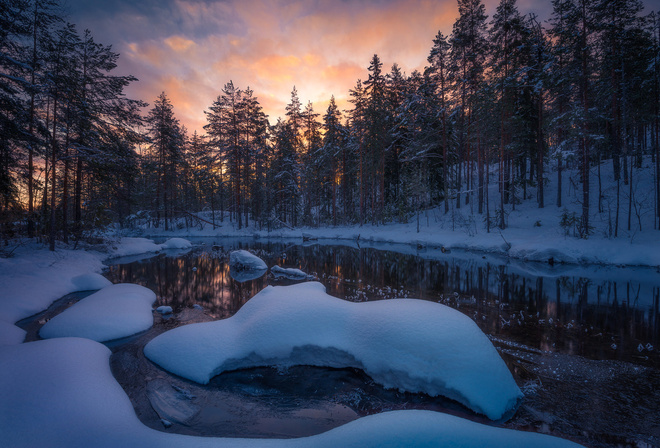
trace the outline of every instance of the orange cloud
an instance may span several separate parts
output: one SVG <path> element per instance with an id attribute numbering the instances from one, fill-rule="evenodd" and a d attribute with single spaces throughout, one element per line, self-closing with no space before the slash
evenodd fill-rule
<path id="1" fill-rule="evenodd" d="M 169 48 L 178 53 L 184 52 L 190 49 L 191 47 L 197 44 L 193 41 L 185 38 L 181 36 L 172 36 L 164 40 L 165 43 Z"/>
<path id="2" fill-rule="evenodd" d="M 139 41 L 128 44 L 125 52 L 141 81 L 138 91 L 148 95 L 139 97 L 149 100 L 165 90 L 172 100 L 178 117 L 190 130 L 197 129 L 200 133 L 205 122 L 204 113 L 220 93 L 223 86 L 231 79 L 238 88 L 252 88 L 272 122 L 284 114 L 284 107 L 289 102 L 292 88 L 296 86 L 303 105 L 312 100 L 316 112 L 323 114 L 333 94 L 341 108 L 349 108 L 348 93 L 359 78 L 366 79 L 368 65 L 373 54 L 380 54 L 386 73 L 395 61 L 408 74 L 424 66 L 435 35 L 440 28 L 447 35 L 457 15 L 456 1 L 408 0 L 338 2 L 330 0 L 278 0 L 271 2 L 252 0 L 231 0 L 224 2 L 211 2 L 188 0 L 175 0 L 177 19 L 193 30 L 205 24 L 212 30 L 201 36 L 176 29 L 160 40 Z"/>

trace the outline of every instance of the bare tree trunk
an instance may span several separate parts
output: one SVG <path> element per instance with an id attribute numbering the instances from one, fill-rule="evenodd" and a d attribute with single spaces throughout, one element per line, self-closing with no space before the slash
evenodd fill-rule
<path id="1" fill-rule="evenodd" d="M 633 158 L 634 157 L 631 153 L 630 167 L 629 184 L 629 197 L 628 212 L 628 216 L 627 227 L 629 232 L 631 229 L 631 222 L 632 208 L 633 198 L 634 200 L 633 193 L 633 165 L 634 167 Z"/>
<path id="2" fill-rule="evenodd" d="M 586 0 L 582 0 L 582 78 L 581 82 L 582 86 L 582 103 L 584 116 L 583 118 L 581 143 L 582 147 L 583 183 L 582 225 L 583 233 L 585 237 L 589 232 L 589 214 L 590 186 L 589 173 L 590 151 L 587 134 L 588 130 L 588 126 L 587 119 L 589 111 L 588 102 L 588 76 L 587 57 L 588 53 L 587 42 L 587 33 Z"/>
<path id="3" fill-rule="evenodd" d="M 46 211 L 48 207 L 48 196 L 49 174 L 49 159 L 47 152 L 44 157 L 45 161 L 44 171 L 44 187 L 42 199 L 42 222 L 45 227 L 46 221 Z M 47 99 L 46 114 L 46 128 L 48 131 L 50 124 L 50 98 Z"/>
<path id="4" fill-rule="evenodd" d="M 658 113 L 656 110 L 655 127 L 655 170 L 656 174 L 655 178 L 656 196 L 656 211 L 658 219 L 658 229 L 660 229 L 660 153 L 659 149 L 660 145 L 659 139 L 660 137 L 659 133 L 660 124 L 658 120 Z"/>
<path id="5" fill-rule="evenodd" d="M 55 234 L 56 212 L 55 206 L 56 202 L 56 164 L 57 142 L 56 136 L 57 120 L 57 97 L 55 97 L 53 107 L 53 126 L 51 144 L 51 169 L 52 173 L 51 190 L 50 218 L 49 241 L 49 251 L 55 251 Z"/>
<path id="6" fill-rule="evenodd" d="M 64 170 L 62 178 L 62 205 L 61 203 L 62 211 L 62 223 L 63 239 L 64 243 L 68 244 L 68 180 L 70 168 L 70 164 L 68 156 L 69 155 L 70 131 L 69 123 L 67 122 L 65 142 L 64 153 Z"/>
<path id="7" fill-rule="evenodd" d="M 483 149 L 481 145 L 481 141 L 482 140 L 478 139 L 477 144 L 477 154 L 478 176 L 478 212 L 480 215 L 483 213 L 484 193 L 484 160 Z"/>
<path id="8" fill-rule="evenodd" d="M 499 175 L 500 205 L 500 220 L 499 225 L 500 229 L 504 229 L 505 227 L 504 211 L 505 195 L 505 188 L 506 190 L 505 181 L 505 154 L 504 146 L 505 148 L 504 125 L 504 109 L 502 109 L 500 119 L 500 137 L 499 160 Z"/>
<path id="9" fill-rule="evenodd" d="M 74 231 L 80 232 L 82 223 L 82 189 L 83 167 L 83 162 L 82 157 L 78 155 L 76 164 L 75 185 L 74 200 L 75 214 L 75 218 L 74 216 L 76 230 Z"/>
<path id="10" fill-rule="evenodd" d="M 33 148 L 34 142 L 34 127 L 35 105 L 35 93 L 33 89 L 30 94 L 29 137 L 31 140 L 28 147 L 28 218 L 27 222 L 28 226 L 27 230 L 29 238 L 33 238 L 35 234 L 34 211 L 34 160 L 33 162 L 34 152 Z M 38 9 L 39 3 L 35 1 L 34 6 L 33 35 L 33 40 L 31 72 L 31 86 L 35 85 L 36 78 L 37 48 L 37 27 Z"/>
<path id="11" fill-rule="evenodd" d="M 537 133 L 537 180 L 538 208 L 544 208 L 544 149 L 543 126 L 543 94 L 540 92 L 538 105 L 537 126 L 538 126 Z"/>

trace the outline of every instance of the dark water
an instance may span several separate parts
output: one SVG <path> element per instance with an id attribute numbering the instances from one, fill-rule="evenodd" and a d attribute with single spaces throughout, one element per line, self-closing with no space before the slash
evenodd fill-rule
<path id="1" fill-rule="evenodd" d="M 444 303 L 472 317 L 498 348 L 526 395 L 517 415 L 504 426 L 520 429 L 547 432 L 590 446 L 659 446 L 660 434 L 660 273 L 652 268 L 585 267 L 531 263 L 465 253 L 451 253 L 402 245 L 376 246 L 304 244 L 279 241 L 205 239 L 193 241 L 198 245 L 189 253 L 173 252 L 142 260 L 116 260 L 105 274 L 114 282 L 133 282 L 155 290 L 159 305 L 171 305 L 176 313 L 166 320 L 157 315 L 153 330 L 124 343 L 114 344 L 113 371 L 133 401 L 141 420 L 158 429 L 189 434 L 235 437 L 296 437 L 318 433 L 365 415 L 391 409 L 417 408 L 438 410 L 485 422 L 482 418 L 448 400 L 383 390 L 360 371 L 296 367 L 285 371 L 258 369 L 222 374 L 205 387 L 172 376 L 152 365 L 141 353 L 141 348 L 155 335 L 182 324 L 229 317 L 268 284 L 291 284 L 268 275 L 242 283 L 232 278 L 227 262 L 229 251 L 240 248 L 254 252 L 271 265 L 300 268 L 324 284 L 331 295 L 353 301 L 411 297 Z M 164 429 L 159 417 L 178 417 L 171 428 Z M 172 410 L 187 409 L 182 417 Z"/>

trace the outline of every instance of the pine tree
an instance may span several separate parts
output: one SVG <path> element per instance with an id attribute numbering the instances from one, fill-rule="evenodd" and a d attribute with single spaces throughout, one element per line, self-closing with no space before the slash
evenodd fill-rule
<path id="1" fill-rule="evenodd" d="M 341 183 L 342 189 L 347 188 L 345 184 L 347 180 L 346 172 L 347 168 L 345 161 L 340 168 L 340 154 L 345 151 L 345 131 L 341 121 L 341 113 L 337 106 L 333 95 L 330 100 L 328 108 L 323 118 L 323 127 L 324 131 L 322 145 L 319 149 L 315 158 L 322 184 L 323 197 L 327 204 L 329 195 L 330 198 L 332 222 L 335 227 L 338 223 L 338 188 Z M 342 205 L 345 210 L 348 205 L 344 202 L 346 198 L 344 194 Z M 328 186 L 331 191 L 328 193 Z"/>
<path id="2" fill-rule="evenodd" d="M 169 222 L 173 217 L 172 205 L 176 198 L 177 167 L 181 163 L 185 138 L 178 120 L 174 115 L 173 106 L 166 94 L 162 92 L 156 100 L 147 117 L 151 139 L 151 151 L 156 171 L 156 188 L 154 205 L 156 212 L 155 226 L 159 227 L 162 215 L 165 226 L 165 230 L 169 230 Z"/>
<path id="3" fill-rule="evenodd" d="M 34 199 L 35 195 L 34 174 L 35 170 L 34 159 L 39 152 L 39 148 L 45 145 L 44 138 L 46 131 L 38 121 L 37 108 L 38 95 L 42 93 L 42 89 L 39 84 L 43 83 L 41 68 L 45 57 L 44 50 L 46 43 L 50 38 L 50 31 L 54 25 L 60 23 L 62 19 L 56 14 L 59 5 L 56 1 L 48 0 L 33 0 L 30 5 L 25 5 L 26 11 L 30 11 L 29 17 L 30 21 L 28 29 L 31 39 L 28 45 L 30 57 L 29 62 L 29 74 L 30 84 L 28 90 L 30 101 L 28 123 L 28 134 L 30 138 L 28 145 L 28 166 L 27 170 L 28 190 L 28 214 L 27 218 L 28 228 L 28 237 L 33 237 L 35 233 Z"/>
<path id="4" fill-rule="evenodd" d="M 385 202 L 385 153 L 390 143 L 389 129 L 391 123 L 387 107 L 386 88 L 386 78 L 382 72 L 382 63 L 378 55 L 374 55 L 368 68 L 369 78 L 364 84 L 364 90 L 366 102 L 364 111 L 365 123 L 364 158 L 363 173 L 367 175 L 364 180 L 368 183 L 360 188 L 369 192 L 368 201 L 371 208 L 371 219 L 373 224 L 383 222 L 383 214 Z"/>
<path id="5" fill-rule="evenodd" d="M 301 182 L 303 201 L 303 224 L 312 226 L 313 222 L 312 208 L 319 208 L 319 202 L 320 188 L 319 181 L 319 168 L 314 159 L 322 145 L 321 130 L 321 125 L 317 120 L 319 114 L 315 113 L 312 102 L 308 102 L 302 114 L 303 126 L 303 130 L 302 134 L 304 146 L 301 156 L 301 160 L 303 177 Z"/>
<path id="6" fill-rule="evenodd" d="M 0 4 L 0 224 L 2 224 L 2 235 L 9 234 L 9 223 L 13 221 L 10 216 L 10 209 L 14 207 L 17 200 L 17 179 L 16 175 L 20 162 L 20 156 L 17 152 L 17 143 L 23 139 L 22 135 L 28 118 L 28 106 L 22 96 L 23 92 L 30 88 L 28 81 L 24 78 L 24 70 L 20 57 L 25 51 L 19 41 L 27 35 L 25 11 L 29 4 L 23 1 L 9 2 L 2 0 Z"/>
<path id="7" fill-rule="evenodd" d="M 242 172 L 244 156 L 241 126 L 243 122 L 241 107 L 242 92 L 231 81 L 224 86 L 221 94 L 206 113 L 208 124 L 204 127 L 211 139 L 210 143 L 215 147 L 228 174 L 230 183 L 232 187 L 232 198 L 233 202 L 231 211 L 236 220 L 239 229 L 243 227 L 242 210 L 242 185 L 243 177 Z"/>
<path id="8" fill-rule="evenodd" d="M 297 226 L 299 214 L 299 201 L 300 195 L 299 186 L 300 172 L 299 155 L 296 150 L 296 145 L 299 139 L 295 132 L 293 122 L 279 120 L 274 129 L 274 153 L 270 167 L 274 198 L 274 207 L 278 224 L 283 225 Z"/>
<path id="9" fill-rule="evenodd" d="M 459 17 L 454 24 L 452 34 L 450 39 L 452 60 L 452 70 L 455 74 L 454 79 L 457 99 L 458 117 L 456 128 L 458 143 L 458 175 L 456 181 L 459 191 L 456 196 L 456 205 L 458 209 L 461 205 L 462 171 L 462 164 L 465 163 L 467 170 L 466 182 L 469 190 L 471 189 L 471 180 L 472 150 L 474 131 L 472 111 L 476 103 L 476 94 L 482 84 L 485 66 L 485 58 L 487 50 L 486 27 L 486 21 L 487 17 L 483 3 L 479 0 L 458 0 Z M 470 201 L 467 195 L 465 201 Z"/>
<path id="10" fill-rule="evenodd" d="M 367 109 L 366 93 L 361 81 L 358 78 L 355 88 L 350 90 L 350 101 L 354 106 L 350 112 L 348 121 L 350 141 L 348 146 L 355 155 L 357 160 L 357 177 L 356 182 L 359 187 L 358 195 L 359 199 L 359 216 L 358 221 L 361 227 L 364 223 L 366 218 L 366 197 L 365 185 L 367 177 L 365 173 L 366 169 L 366 146 L 367 134 L 366 130 L 367 124 L 366 107 Z"/>
<path id="11" fill-rule="evenodd" d="M 445 213 L 449 212 L 449 170 L 450 166 L 449 153 L 450 155 L 449 122 L 448 117 L 450 114 L 451 105 L 450 100 L 451 96 L 450 85 L 451 74 L 450 71 L 451 64 L 450 57 L 450 45 L 443 33 L 439 31 L 434 39 L 433 44 L 428 60 L 430 64 L 428 71 L 435 93 L 438 97 L 439 102 L 438 106 L 442 130 L 442 179 L 443 197 L 445 208 Z M 480 189 L 480 195 L 483 196 L 483 189 Z M 482 205 L 482 198 L 479 198 L 479 204 Z"/>

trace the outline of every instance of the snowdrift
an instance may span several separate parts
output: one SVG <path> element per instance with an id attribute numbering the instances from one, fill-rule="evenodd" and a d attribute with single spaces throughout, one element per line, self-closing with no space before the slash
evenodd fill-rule
<path id="1" fill-rule="evenodd" d="M 285 287 L 268 287 L 251 299 L 232 317 L 219 321 L 182 326 L 161 334 L 146 345 L 144 351 L 147 357 L 168 371 L 203 384 L 223 371 L 270 365 L 306 365 L 360 368 L 385 387 L 455 399 L 469 408 L 494 420 L 508 417 L 515 409 L 522 394 L 493 345 L 470 318 L 444 305 L 420 300 L 404 299 L 359 303 L 348 302 L 328 295 L 320 283 L 311 282 Z"/>

